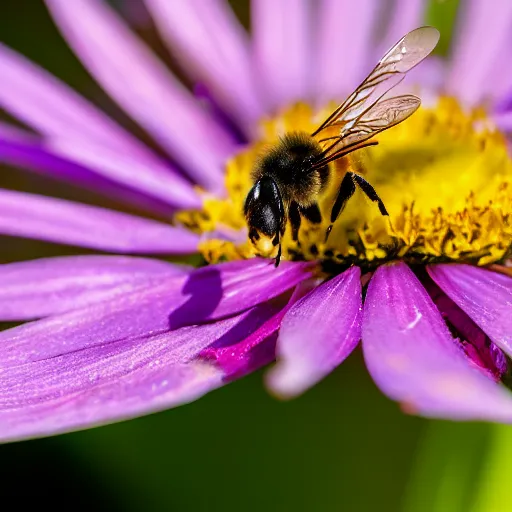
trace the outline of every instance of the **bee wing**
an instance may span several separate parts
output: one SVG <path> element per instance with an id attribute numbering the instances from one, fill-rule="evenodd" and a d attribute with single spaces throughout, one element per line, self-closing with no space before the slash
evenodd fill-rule
<path id="1" fill-rule="evenodd" d="M 349 147 L 353 147 L 365 142 L 377 134 L 394 126 L 402 122 L 415 112 L 419 107 L 421 102 L 419 98 L 413 95 L 402 95 L 377 102 L 354 123 L 350 127 L 344 126 L 342 130 L 343 135 L 332 147 L 328 154 L 332 154 Z"/>
<path id="2" fill-rule="evenodd" d="M 408 115 L 404 115 L 407 110 L 406 105 L 410 108 L 412 104 L 412 96 L 400 96 L 396 99 L 402 99 L 388 117 L 385 110 L 376 108 L 379 102 L 389 108 L 392 104 L 382 100 L 383 96 L 402 81 L 407 73 L 428 56 L 436 46 L 439 39 L 439 31 L 432 27 L 422 27 L 408 33 L 387 52 L 368 76 L 357 88 L 323 123 L 312 135 L 316 136 L 325 129 L 340 126 L 339 140 L 328 148 L 328 153 L 332 155 L 333 150 L 338 151 L 347 145 L 345 137 L 350 134 L 351 143 L 354 141 L 355 134 L 354 130 L 359 127 L 361 120 L 376 119 L 377 113 L 384 116 L 382 123 L 388 123 L 377 131 L 382 131 L 397 124 L 407 118 L 419 105 L 414 108 Z M 367 127 L 363 128 L 361 134 L 367 133 Z"/>

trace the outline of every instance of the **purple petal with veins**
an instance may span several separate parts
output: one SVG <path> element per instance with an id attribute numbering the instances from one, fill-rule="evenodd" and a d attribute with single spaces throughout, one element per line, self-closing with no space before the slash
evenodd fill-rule
<path id="1" fill-rule="evenodd" d="M 373 65 L 371 51 L 371 38 L 380 3 L 376 0 L 358 0 L 357 4 L 352 0 L 323 0 L 318 6 L 317 26 L 315 32 L 316 37 L 315 46 L 315 56 L 313 64 L 316 68 L 316 92 L 315 97 L 318 104 L 322 105 L 329 101 L 341 101 L 353 90 L 364 77 L 365 72 L 369 72 Z M 344 52 L 343 59 L 340 59 L 340 51 L 344 48 L 350 48 L 349 52 Z"/>
<path id="2" fill-rule="evenodd" d="M 223 189 L 222 169 L 226 159 L 230 156 L 235 148 L 228 136 L 197 104 L 192 96 L 165 67 L 161 61 L 133 34 L 116 13 L 103 2 L 96 0 L 75 0 L 71 3 L 66 0 L 46 0 L 46 4 L 69 44 L 80 57 L 83 63 L 108 93 L 175 158 L 198 184 L 217 192 Z"/>
<path id="3" fill-rule="evenodd" d="M 170 316 L 169 323 L 174 328 L 197 323 L 233 314 L 253 306 L 259 303 L 267 301 L 294 287 L 311 276 L 309 270 L 313 267 L 309 264 L 284 262 L 277 268 L 273 268 L 271 261 L 266 267 L 260 267 L 251 272 L 247 272 L 232 283 L 221 281 L 221 276 L 215 267 L 207 267 L 202 274 L 192 273 L 187 279 L 182 289 L 182 299 Z M 210 278 L 209 293 L 204 292 L 204 279 L 208 274 Z"/>
<path id="4" fill-rule="evenodd" d="M 318 382 L 338 366 L 352 351 L 357 345 L 361 336 L 362 301 L 361 276 L 359 267 L 353 267 L 343 273 L 320 285 L 292 306 L 285 316 L 282 322 L 277 343 L 277 365 L 269 374 L 268 384 L 271 390 L 281 396 L 290 397 L 300 394 Z"/>
<path id="5" fill-rule="evenodd" d="M 503 375 L 507 373 L 508 367 L 505 355 L 473 321 L 429 278 L 427 277 L 422 281 L 427 291 L 455 336 L 457 337 L 461 347 L 471 363 L 491 377 L 496 381 L 500 381 Z"/>
<path id="6" fill-rule="evenodd" d="M 4 440 L 67 431 L 149 413 L 193 400 L 222 384 L 223 371 L 202 360 L 196 360 L 198 353 L 211 344 L 221 340 L 228 344 L 236 344 L 259 326 L 265 317 L 256 313 L 262 308 L 256 308 L 243 314 L 210 324 L 186 327 L 174 331 L 152 334 L 149 330 L 137 337 L 124 337 L 120 332 L 117 338 L 100 344 L 92 344 L 80 350 L 72 338 L 59 338 L 60 348 L 52 357 L 34 358 L 32 352 L 26 353 L 27 347 L 16 334 L 18 328 L 3 332 L 11 337 L 20 365 L 9 365 L 0 369 L 0 438 Z M 46 323 L 42 330 L 48 336 L 52 335 L 54 324 L 69 325 L 69 317 L 54 317 L 54 323 Z M 87 322 L 81 326 L 87 330 Z"/>
<path id="7" fill-rule="evenodd" d="M 258 78 L 252 69 L 248 36 L 225 0 L 175 0 L 170 2 L 166 0 L 144 0 L 152 13 L 156 24 L 168 44 L 169 49 L 180 62 L 185 73 L 189 74 L 194 80 L 204 82 L 214 94 L 220 104 L 237 119 L 246 132 L 253 132 L 256 124 L 263 115 L 263 108 L 259 99 Z"/>
<path id="8" fill-rule="evenodd" d="M 264 260 L 248 260 L 205 267 L 184 276 L 157 276 L 138 288 L 103 303 L 93 304 L 75 311 L 20 326 L 0 333 L 0 365 L 16 365 L 57 356 L 61 353 L 62 347 L 66 347 L 66 351 L 76 351 L 116 341 L 164 334 L 185 324 L 195 324 L 235 315 L 260 303 L 264 303 L 294 287 L 297 283 L 309 277 L 308 267 L 300 264 L 288 263 L 276 276 L 274 267 Z M 182 318 L 179 312 L 184 309 L 190 312 L 188 318 Z M 187 309 L 187 304 L 199 301 L 197 308 Z M 191 282 L 199 297 L 191 296 Z"/>
<path id="9" fill-rule="evenodd" d="M 0 123 L 0 161 L 13 165 L 27 168 L 48 176 L 61 179 L 93 190 L 105 195 L 121 199 L 130 204 L 142 203 L 145 208 L 154 212 L 161 212 L 164 204 L 168 216 L 171 209 L 188 208 L 196 208 L 201 206 L 201 201 L 191 185 L 173 171 L 170 167 L 155 163 L 150 164 L 121 153 L 86 143 L 61 139 L 50 142 L 43 140 L 39 137 L 9 125 Z"/>
<path id="10" fill-rule="evenodd" d="M 312 3 L 299 0 L 281 0 L 277 2 L 272 0 L 253 0 L 251 4 L 252 28 L 254 55 L 254 65 L 266 88 L 267 111 L 271 111 L 285 106 L 295 101 L 310 99 L 313 92 L 311 66 L 313 59 L 313 43 L 312 38 L 313 26 Z"/>
<path id="11" fill-rule="evenodd" d="M 86 141 L 115 149 L 122 153 L 129 153 L 133 158 L 144 159 L 148 164 L 157 160 L 156 156 L 142 143 L 132 136 L 97 108 L 56 78 L 6 46 L 0 44 L 0 73 L 3 77 L 0 86 L 0 106 L 37 131 L 47 139 L 52 138 Z"/>
<path id="12" fill-rule="evenodd" d="M 183 228 L 171 226 L 160 222 L 115 211 L 83 204 L 31 194 L 0 189 L 0 234 L 30 238 L 120 253 L 159 254 L 188 254 L 196 252 L 199 239 L 197 235 Z"/>
<path id="13" fill-rule="evenodd" d="M 413 272 L 403 262 L 378 267 L 370 282 L 364 305 L 362 343 L 365 360 L 370 373 L 381 390 L 391 398 L 400 402 L 407 411 L 429 416 L 465 420 L 474 419 L 512 423 L 512 394 L 505 388 L 471 366 L 451 335 L 438 310 Z"/>
<path id="14" fill-rule="evenodd" d="M 59 257 L 0 265 L 0 321 L 27 320 L 61 313 L 128 293 L 160 278 L 185 274 L 190 268 L 153 259 L 112 256 L 73 256 L 69 257 Z"/>
<path id="15" fill-rule="evenodd" d="M 512 356 L 512 278 L 507 275 L 468 265 L 456 264 L 429 265 L 427 269 L 429 274 L 436 284 L 485 332 L 493 342 L 509 356 Z"/>
<path id="16" fill-rule="evenodd" d="M 489 3 L 485 0 L 470 0 L 463 11 L 462 22 L 454 38 L 450 71 L 446 86 L 447 91 L 469 105 L 474 105 L 486 99 L 487 85 L 493 83 L 489 81 L 489 71 L 496 62 L 489 56 L 497 56 L 510 40 L 510 27 L 512 23 L 512 3 L 508 0 L 495 0 L 493 8 L 489 8 Z M 506 64 L 499 63 L 507 68 Z"/>

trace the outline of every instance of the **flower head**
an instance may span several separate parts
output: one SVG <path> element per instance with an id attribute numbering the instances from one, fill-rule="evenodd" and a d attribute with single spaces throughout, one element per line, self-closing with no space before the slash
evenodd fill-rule
<path id="1" fill-rule="evenodd" d="M 156 258 L 108 255 L 61 257 L 0 265 L 0 320 L 36 320 L 0 333 L 0 435 L 4 440 L 51 434 L 127 418 L 185 403 L 277 359 L 266 382 L 277 395 L 295 397 L 337 367 L 361 342 L 366 363 L 377 385 L 408 412 L 437 417 L 512 422 L 512 396 L 503 384 L 512 352 L 511 327 L 512 281 L 508 261 L 512 239 L 510 191 L 512 172 L 508 133 L 512 126 L 505 93 L 512 87 L 512 76 L 501 52 L 512 18 L 509 1 L 490 11 L 482 0 L 472 2 L 459 28 L 449 61 L 434 57 L 413 71 L 405 88 L 422 97 L 423 105 L 409 120 L 379 136 L 379 146 L 362 149 L 330 164 L 331 181 L 319 199 L 318 214 L 304 212 L 298 227 L 287 226 L 282 242 L 282 263 L 275 269 L 248 240 L 243 205 L 252 183 L 252 173 L 264 149 L 290 130 L 312 133 L 332 107 L 352 91 L 387 47 L 408 31 L 422 24 L 423 1 L 398 0 L 393 20 L 377 44 L 372 43 L 378 10 L 372 1 L 350 2 L 331 0 L 320 2 L 254 0 L 251 40 L 223 2 L 146 0 L 146 6 L 183 70 L 202 91 L 202 102 L 183 86 L 102 0 L 45 0 L 70 45 L 111 98 L 153 138 L 154 150 L 64 85 L 8 48 L 0 47 L 0 106 L 28 126 L 26 131 L 4 123 L 0 128 L 0 158 L 5 162 L 83 186 L 149 213 L 152 219 L 68 201 L 0 189 L 0 233 L 96 249 L 104 252 L 152 255 Z M 389 212 L 389 219 L 362 194 L 353 196 L 326 238 L 329 213 L 344 175 L 349 171 L 363 176 L 374 186 Z M 199 253 L 205 265 L 198 269 L 166 261 L 162 256 Z"/>

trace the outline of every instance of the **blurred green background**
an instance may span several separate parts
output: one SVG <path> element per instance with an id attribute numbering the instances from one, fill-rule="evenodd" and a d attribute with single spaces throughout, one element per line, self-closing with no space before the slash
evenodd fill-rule
<path id="1" fill-rule="evenodd" d="M 305 511 L 504 512 L 512 510 L 509 488 L 512 475 L 512 428 L 493 425 L 433 421 L 404 415 L 398 407 L 380 394 L 365 371 L 359 351 L 327 379 L 300 398 L 284 404 L 265 394 L 260 373 L 232 384 L 191 405 L 120 424 L 52 438 L 0 446 L 0 496 L 8 503 L 69 509 L 203 511 Z M 40 0 L 0 0 L 0 40 L 17 49 L 109 109 L 112 114 L 118 116 L 57 34 Z M 0 174 L 0 186 L 30 190 L 95 203 L 101 202 L 97 196 L 2 167 Z M 2 261 L 74 252 L 70 249 L 37 242 L 0 239 Z M 455 1 L 433 1 L 429 11 L 430 22 L 444 30 L 441 51 L 446 51 L 456 10 Z M 248 20 L 247 2 L 233 2 L 243 21 Z M 138 29 L 147 39 L 152 37 L 141 17 Z"/>

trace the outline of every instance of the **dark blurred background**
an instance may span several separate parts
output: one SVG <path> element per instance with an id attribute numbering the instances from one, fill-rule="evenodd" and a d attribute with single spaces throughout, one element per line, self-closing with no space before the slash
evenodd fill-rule
<path id="1" fill-rule="evenodd" d="M 0 446 L 0 497 L 5 500 L 4 511 L 25 506 L 51 506 L 58 509 L 209 511 L 402 511 L 413 512 L 503 511 L 512 510 L 507 494 L 512 452 L 512 434 L 509 428 L 482 424 L 455 424 L 407 416 L 377 390 L 365 370 L 359 350 L 331 376 L 300 398 L 284 404 L 267 395 L 258 373 L 215 392 L 193 404 L 132 421 L 57 437 Z M 40 64 L 118 116 L 57 33 L 40 0 L 0 0 L 0 40 Z M 99 204 L 99 197 L 7 168 L 0 168 L 0 185 Z M 72 249 L 36 242 L 0 238 L 2 262 L 76 252 Z M 434 1 L 429 11 L 429 20 L 449 34 L 456 10 L 456 1 Z M 136 9 L 136 0 L 125 0 L 130 8 L 125 12 L 145 38 L 158 45 L 145 19 Z M 245 24 L 249 19 L 247 1 L 231 2 Z M 442 51 L 446 51 L 449 39 L 445 35 Z"/>

